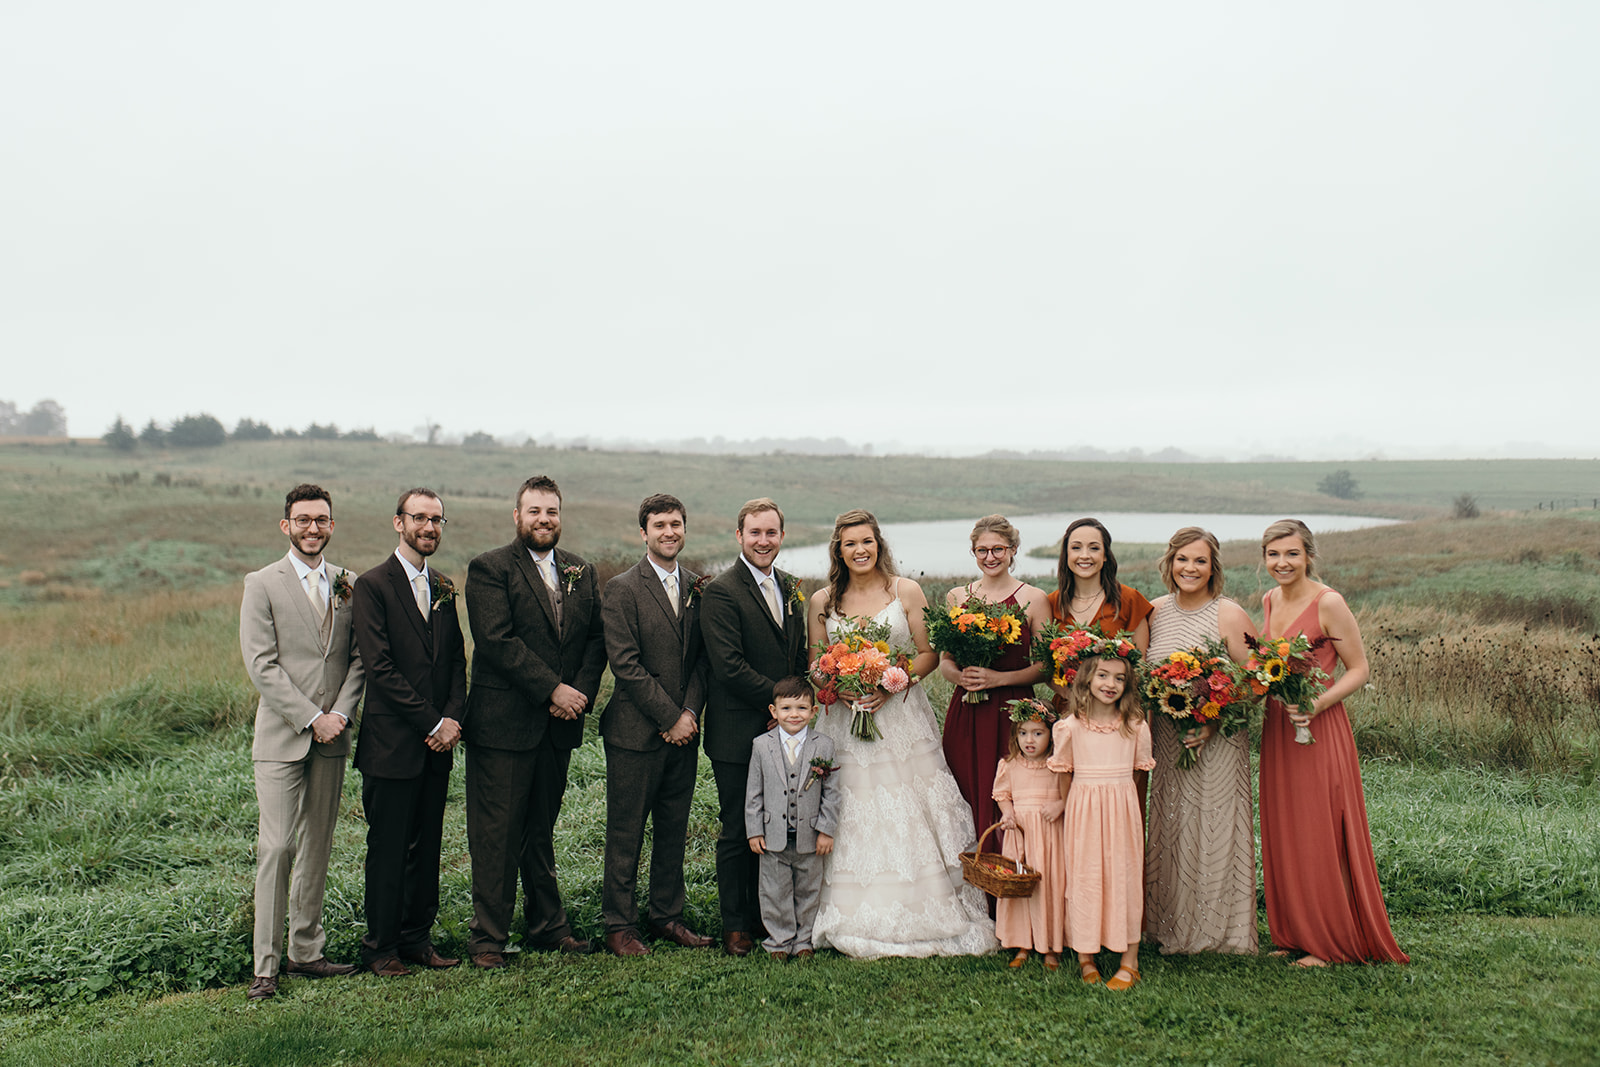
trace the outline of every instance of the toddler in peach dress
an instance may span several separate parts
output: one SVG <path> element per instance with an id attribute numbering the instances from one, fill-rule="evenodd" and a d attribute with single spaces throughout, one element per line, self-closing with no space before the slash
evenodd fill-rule
<path id="1" fill-rule="evenodd" d="M 1091 984 L 1101 981 L 1094 957 L 1102 947 L 1121 954 L 1118 972 L 1106 982 L 1106 989 L 1124 990 L 1139 981 L 1138 955 L 1143 903 L 1143 826 L 1132 772 L 1154 768 L 1151 738 L 1133 683 L 1135 652 L 1117 656 L 1118 642 L 1105 639 L 1103 648 L 1088 649 L 1073 679 L 1068 702 L 1072 713 L 1054 725 L 1054 750 L 1047 767 L 1061 773 L 1065 798 L 1063 830 L 1067 872 L 1065 899 L 1067 945 L 1077 953 L 1083 982 Z"/>
<path id="2" fill-rule="evenodd" d="M 1041 952 L 1045 969 L 1056 971 L 1064 945 L 1065 865 L 1062 844 L 1063 799 L 1059 775 L 1046 766 L 1053 745 L 1050 729 L 1057 716 L 1050 706 L 1034 699 L 1019 699 L 1006 705 L 1012 723 L 1008 757 L 998 763 L 992 795 L 1001 812 L 1000 826 L 1005 832 L 1001 853 L 1041 873 L 1041 880 L 1031 897 L 998 897 L 996 912 L 996 935 L 1003 947 L 1018 949 L 1009 966 L 1022 967 L 1032 951 Z"/>

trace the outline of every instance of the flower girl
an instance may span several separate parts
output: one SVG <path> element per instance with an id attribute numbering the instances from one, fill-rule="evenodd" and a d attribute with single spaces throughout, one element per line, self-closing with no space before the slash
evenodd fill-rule
<path id="1" fill-rule="evenodd" d="M 1054 750 L 1047 767 L 1061 773 L 1065 802 L 1064 833 L 1067 871 L 1065 898 L 1067 944 L 1077 953 L 1083 982 L 1091 985 L 1101 980 L 1094 956 L 1103 947 L 1121 954 L 1119 970 L 1105 985 L 1110 990 L 1127 989 L 1139 980 L 1138 959 L 1143 893 L 1143 826 L 1132 772 L 1154 767 L 1150 735 L 1132 679 L 1137 651 L 1119 657 L 1119 642 L 1102 638 L 1084 651 L 1068 694 L 1069 714 L 1054 726 Z"/>
<path id="2" fill-rule="evenodd" d="M 1053 745 L 1050 729 L 1057 716 L 1050 706 L 1034 699 L 1019 699 L 1007 704 L 1011 726 L 1008 757 L 998 762 L 992 795 L 1002 813 L 999 824 L 1005 832 L 1001 853 L 1041 873 L 1041 880 L 1031 897 L 1000 897 L 997 902 L 996 933 L 1003 947 L 1018 949 L 1009 966 L 1021 968 L 1033 950 L 1042 953 L 1044 967 L 1056 971 L 1064 944 L 1065 876 L 1061 821 L 1064 809 L 1060 776 L 1046 766 Z"/>

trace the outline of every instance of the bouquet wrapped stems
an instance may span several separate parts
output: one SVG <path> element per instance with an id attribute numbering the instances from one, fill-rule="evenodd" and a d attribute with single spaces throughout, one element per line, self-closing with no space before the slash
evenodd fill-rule
<path id="1" fill-rule="evenodd" d="M 875 721 L 875 711 L 863 708 L 860 701 L 880 688 L 890 694 L 902 692 L 911 684 L 909 666 L 912 657 L 910 651 L 890 646 L 888 624 L 865 618 L 848 618 L 839 623 L 835 636 L 813 646 L 818 655 L 812 669 L 813 683 L 818 689 L 818 701 L 829 708 L 844 698 L 848 699 L 852 712 L 851 733 L 858 739 L 869 741 L 881 740 L 882 734 Z"/>
<path id="2" fill-rule="evenodd" d="M 1250 686 L 1259 695 L 1264 695 L 1286 705 L 1308 710 L 1325 690 L 1330 677 L 1312 658 L 1312 652 L 1335 640 L 1323 634 L 1314 641 L 1302 634 L 1270 640 L 1256 640 L 1247 634 L 1245 639 L 1251 650 L 1251 655 L 1244 668 Z M 1308 725 L 1296 725 L 1295 742 L 1303 746 L 1316 742 Z"/>

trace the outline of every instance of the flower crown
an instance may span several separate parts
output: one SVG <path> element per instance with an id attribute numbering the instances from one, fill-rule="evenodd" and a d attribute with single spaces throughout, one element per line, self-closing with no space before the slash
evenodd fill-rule
<path id="1" fill-rule="evenodd" d="M 1037 699 L 1027 698 L 1010 701 L 1004 706 L 1008 709 L 1010 721 L 1015 724 L 1031 721 L 1038 721 L 1048 726 L 1056 722 L 1059 716 L 1051 706 Z"/>
<path id="2" fill-rule="evenodd" d="M 1084 628 L 1065 628 L 1054 622 L 1045 625 L 1036 639 L 1032 652 L 1035 661 L 1045 663 L 1053 669 L 1053 683 L 1060 686 L 1070 685 L 1082 662 L 1096 658 L 1121 659 L 1127 664 L 1130 678 L 1134 676 L 1142 659 L 1129 631 L 1122 631 L 1113 637 L 1106 637 L 1097 624 Z"/>

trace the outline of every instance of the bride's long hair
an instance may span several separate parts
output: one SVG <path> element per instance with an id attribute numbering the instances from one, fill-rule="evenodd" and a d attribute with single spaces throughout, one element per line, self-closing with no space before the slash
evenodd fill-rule
<path id="1" fill-rule="evenodd" d="M 838 605 L 850 580 L 850 573 L 842 558 L 842 532 L 850 527 L 869 525 L 879 548 L 875 568 L 882 579 L 886 590 L 894 595 L 896 579 L 898 575 L 890 550 L 883 537 L 878 521 L 872 513 L 858 507 L 837 516 L 829 545 L 829 570 L 828 585 L 830 596 L 829 611 L 836 615 L 841 615 Z"/>

